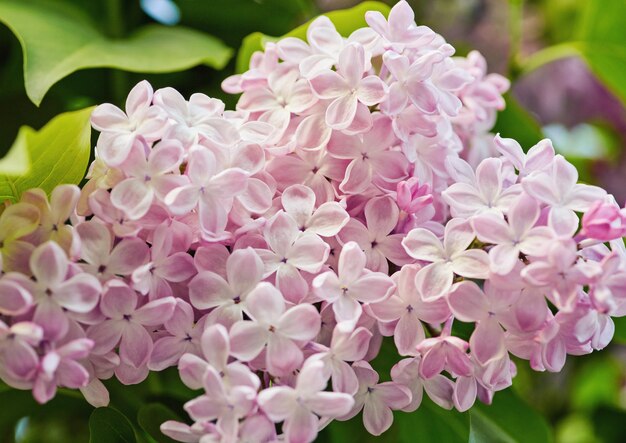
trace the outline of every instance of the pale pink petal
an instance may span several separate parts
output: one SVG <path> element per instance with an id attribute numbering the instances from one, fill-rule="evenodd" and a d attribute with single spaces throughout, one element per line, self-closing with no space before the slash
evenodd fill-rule
<path id="1" fill-rule="evenodd" d="M 282 258 L 286 258 L 286 255 L 295 241 L 300 232 L 295 221 L 286 213 L 281 211 L 276 214 L 269 222 L 266 229 L 265 237 L 271 249 Z"/>
<path id="2" fill-rule="evenodd" d="M 146 326 L 154 326 L 162 324 L 171 318 L 172 315 L 176 306 L 176 299 L 173 297 L 167 297 L 151 301 L 134 312 L 133 319 L 137 322 Z"/>
<path id="3" fill-rule="evenodd" d="M 276 286 L 280 292 L 281 292 L 285 299 L 293 303 L 298 303 L 305 297 L 308 291 L 308 284 L 307 282 L 296 267 L 288 264 L 279 266 L 276 275 Z"/>
<path id="4" fill-rule="evenodd" d="M 232 289 L 233 295 L 240 296 L 250 291 L 262 280 L 263 274 L 263 262 L 255 251 L 251 248 L 235 250 L 229 258 L 226 265 L 227 276 Z"/>
<path id="5" fill-rule="evenodd" d="M 285 422 L 283 426 L 287 441 L 296 443 L 297 442 L 307 443 L 315 440 L 318 428 L 318 418 L 304 407 L 297 406 L 292 411 L 289 417 Z"/>
<path id="6" fill-rule="evenodd" d="M 217 174 L 211 181 L 211 185 L 216 191 L 221 198 L 229 198 L 245 191 L 247 185 L 248 173 L 242 169 L 238 168 L 231 168 Z"/>
<path id="7" fill-rule="evenodd" d="M 153 94 L 153 89 L 149 82 L 145 80 L 143 80 L 133 87 L 129 93 L 125 105 L 126 112 L 129 116 L 133 116 L 146 110 L 151 105 Z"/>
<path id="8" fill-rule="evenodd" d="M 207 362 L 219 370 L 223 370 L 226 366 L 229 357 L 230 351 L 229 335 L 227 330 L 224 326 L 217 324 L 208 327 L 201 336 L 201 346 L 203 353 L 206 358 Z"/>
<path id="9" fill-rule="evenodd" d="M 238 321 L 230 328 L 230 338 L 231 354 L 235 357 L 243 361 L 249 361 L 259 355 L 267 343 L 268 337 L 268 332 L 263 326 L 251 321 Z"/>
<path id="10" fill-rule="evenodd" d="M 514 269 L 519 259 L 519 254 L 520 250 L 519 247 L 512 244 L 502 244 L 494 246 L 489 252 L 489 256 L 491 261 L 491 270 L 496 273 L 502 275 L 506 275 Z"/>
<path id="11" fill-rule="evenodd" d="M 185 350 L 179 338 L 171 336 L 167 336 L 159 339 L 154 343 L 153 349 L 148 366 L 151 371 L 160 371 L 177 364 L 181 356 Z"/>
<path id="12" fill-rule="evenodd" d="M 294 218 L 301 228 L 305 227 L 304 225 L 311 215 L 315 207 L 315 194 L 309 187 L 302 185 L 292 185 L 285 189 L 281 197 L 281 202 L 284 209 L 290 216 Z"/>
<path id="13" fill-rule="evenodd" d="M 300 367 L 304 358 L 301 349 L 290 339 L 279 333 L 271 333 L 268 338 L 267 353 L 267 364 L 269 372 L 274 375 L 285 375 Z"/>
<path id="14" fill-rule="evenodd" d="M 462 412 L 469 410 L 473 405 L 476 399 L 477 391 L 477 386 L 476 379 L 472 377 L 459 377 L 455 383 L 453 399 L 456 409 Z"/>
<path id="15" fill-rule="evenodd" d="M 414 355 L 416 352 L 416 345 L 425 338 L 425 333 L 422 325 L 417 316 L 408 312 L 401 316 L 394 330 L 394 342 L 400 355 Z"/>
<path id="16" fill-rule="evenodd" d="M 423 295 L 425 300 L 432 300 L 443 296 L 448 292 L 453 280 L 453 274 L 452 265 L 444 262 L 435 262 L 423 268 L 416 274 L 415 283 L 418 289 Z"/>
<path id="17" fill-rule="evenodd" d="M 129 130 L 130 126 L 127 115 L 122 110 L 109 103 L 98 105 L 91 114 L 91 124 L 97 131 L 120 131 Z"/>
<path id="18" fill-rule="evenodd" d="M 102 296 L 100 304 L 100 309 L 104 315 L 110 318 L 121 319 L 125 314 L 130 314 L 134 311 L 137 304 L 137 294 L 124 283 L 116 280 L 114 280 L 105 284 L 105 291 Z"/>
<path id="19" fill-rule="evenodd" d="M 343 192 L 351 194 L 357 194 L 362 192 L 370 185 L 372 178 L 372 168 L 370 162 L 363 159 L 356 158 L 351 162 L 346 170 L 344 179 L 341 183 L 339 187 Z"/>
<path id="20" fill-rule="evenodd" d="M 335 71 L 325 71 L 309 79 L 310 84 L 315 95 L 322 99 L 331 99 L 348 94 L 350 90 L 345 80 Z"/>
<path id="21" fill-rule="evenodd" d="M 363 46 L 359 44 L 353 43 L 348 45 L 339 53 L 337 67 L 337 71 L 345 80 L 350 87 L 354 88 L 360 81 L 365 70 L 365 52 Z"/>
<path id="22" fill-rule="evenodd" d="M 185 252 L 178 252 L 167 257 L 159 266 L 158 273 L 161 277 L 171 282 L 179 282 L 184 281 L 195 275 L 196 271 L 192 257 Z"/>
<path id="23" fill-rule="evenodd" d="M 263 390 L 259 393 L 257 401 L 260 407 L 270 419 L 277 422 L 285 419 L 293 413 L 296 405 L 297 393 L 292 388 L 285 386 L 274 386 Z"/>
<path id="24" fill-rule="evenodd" d="M 307 272 L 314 273 L 318 272 L 328 257 L 330 248 L 320 237 L 314 234 L 305 232 L 297 238 L 286 256 L 287 263 Z"/>
<path id="25" fill-rule="evenodd" d="M 501 216 L 493 213 L 485 213 L 477 216 L 471 220 L 471 224 L 478 238 L 484 242 L 496 244 L 504 243 L 512 240 L 512 234 L 507 223 L 505 221 Z"/>
<path id="26" fill-rule="evenodd" d="M 56 303 L 71 311 L 81 313 L 87 313 L 97 306 L 102 288 L 98 279 L 88 274 L 82 273 L 74 276 L 58 286 L 54 296 Z"/>
<path id="27" fill-rule="evenodd" d="M 348 291 L 351 296 L 364 303 L 373 303 L 378 302 L 386 298 L 391 292 L 395 288 L 395 284 L 392 279 L 383 273 L 377 272 L 367 272 L 356 280 L 348 284 Z"/>
<path id="28" fill-rule="evenodd" d="M 204 360 L 197 356 L 192 354 L 184 354 L 180 359 L 178 363 L 178 367 L 181 380 L 188 388 L 196 390 L 202 388 L 202 380 L 208 363 Z"/>
<path id="29" fill-rule="evenodd" d="M 321 416 L 333 418 L 336 417 L 340 417 L 348 413 L 354 404 L 354 400 L 352 396 L 345 393 L 333 392 L 318 392 L 311 398 L 307 399 L 306 404 L 310 409 L 313 412 Z"/>
<path id="30" fill-rule="evenodd" d="M 336 130 L 346 129 L 353 121 L 357 112 L 357 106 L 358 102 L 356 94 L 349 93 L 336 98 L 328 107 L 325 116 L 327 125 Z"/>
<path id="31" fill-rule="evenodd" d="M 357 94 L 359 101 L 367 106 L 372 106 L 378 104 L 384 99 L 386 91 L 384 82 L 379 77 L 371 75 L 362 79 L 357 90 Z"/>
<path id="32" fill-rule="evenodd" d="M 495 318 L 488 318 L 478 323 L 470 339 L 470 346 L 472 353 L 477 360 L 483 364 L 489 363 L 503 357 L 506 353 L 506 349 L 504 339 L 504 332 Z"/>
<path id="33" fill-rule="evenodd" d="M 358 301 L 350 297 L 341 297 L 334 301 L 332 306 L 335 314 L 336 319 L 338 323 L 345 322 L 346 324 L 355 325 L 362 312 L 362 308 Z"/>
<path id="34" fill-rule="evenodd" d="M 455 257 L 452 263 L 452 270 L 459 275 L 470 278 L 477 278 L 484 279 L 488 277 L 489 273 L 489 256 L 485 251 L 477 249 L 472 249 L 465 251 Z"/>
<path id="35" fill-rule="evenodd" d="M 489 307 L 489 303 L 486 296 L 476 283 L 469 281 L 463 281 L 452 286 L 447 298 L 449 304 L 453 314 L 460 320 L 466 322 L 475 322 L 483 319 L 488 316 Z"/>
<path id="36" fill-rule="evenodd" d="M 281 333 L 287 337 L 294 340 L 312 340 L 319 332 L 321 325 L 321 321 L 319 313 L 315 307 L 311 305 L 304 304 L 295 306 L 284 313 L 280 318 L 276 326 Z"/>
<path id="37" fill-rule="evenodd" d="M 65 253 L 60 246 L 56 243 L 49 241 L 35 249 L 30 258 L 30 267 L 38 283 L 43 286 L 49 288 L 55 288 L 64 280 L 68 269 L 68 259 Z"/>
<path id="38" fill-rule="evenodd" d="M 420 375 L 424 378 L 428 379 L 442 372 L 445 366 L 446 360 L 446 355 L 444 346 L 440 345 L 436 345 L 429 350 L 422 356 L 420 367 Z"/>
<path id="39" fill-rule="evenodd" d="M 263 282 L 258 285 L 254 290 L 249 293 L 246 302 L 246 309 L 249 314 L 255 321 L 270 324 L 277 322 L 285 310 L 285 302 L 280 292 L 270 284 Z"/>
<path id="40" fill-rule="evenodd" d="M 416 259 L 433 262 L 440 260 L 444 257 L 444 250 L 440 240 L 431 232 L 422 228 L 418 228 L 410 231 L 402 242 L 402 244 L 408 255 Z"/>
<path id="41" fill-rule="evenodd" d="M 151 187 L 147 186 L 145 182 L 134 178 L 130 178 L 123 181 L 115 186 L 111 192 L 111 203 L 116 207 L 121 210 L 132 220 L 136 220 L 142 217 L 148 212 L 153 200 L 154 193 Z"/>
<path id="42" fill-rule="evenodd" d="M 145 242 L 138 238 L 126 238 L 116 245 L 111 252 L 107 269 L 108 272 L 119 275 L 130 275 L 139 266 L 147 262 L 149 255 L 149 249 Z"/>
<path id="43" fill-rule="evenodd" d="M 144 327 L 136 323 L 128 322 L 124 327 L 119 347 L 119 353 L 121 360 L 138 369 L 147 362 L 153 349 L 153 344 L 152 339 Z"/>
<path id="44" fill-rule="evenodd" d="M 92 352 L 100 355 L 105 354 L 115 348 L 119 342 L 122 335 L 122 326 L 119 322 L 119 320 L 106 320 L 103 322 L 92 326 L 87 329 L 87 337 L 94 341 L 95 345 Z"/>
<path id="45" fill-rule="evenodd" d="M 331 271 L 328 271 L 317 276 L 312 282 L 312 286 L 317 296 L 331 303 L 344 294 L 341 288 L 341 282 L 335 273 Z"/>
<path id="46" fill-rule="evenodd" d="M 381 197 L 370 200 L 365 206 L 364 213 L 368 228 L 372 236 L 376 239 L 381 239 L 388 235 L 394 228 L 397 223 L 399 212 L 399 210 L 395 202 L 389 197 Z"/>
<path id="47" fill-rule="evenodd" d="M 169 192 L 165 197 L 164 202 L 172 213 L 179 215 L 184 215 L 188 213 L 196 207 L 200 196 L 200 192 L 198 187 L 189 185 L 177 188 Z"/>
<path id="48" fill-rule="evenodd" d="M 32 301 L 32 295 L 23 287 L 15 282 L 6 279 L 4 280 L 0 280 L 0 314 L 4 315 L 13 316 L 21 314 L 25 312 L 30 308 Z"/>
<path id="49" fill-rule="evenodd" d="M 467 220 L 457 218 L 451 220 L 446 224 L 444 238 L 444 249 L 449 257 L 451 257 L 466 250 L 472 242 L 475 236 L 472 226 Z"/>
<path id="50" fill-rule="evenodd" d="M 338 234 L 341 229 L 347 224 L 350 218 L 344 208 L 337 202 L 326 202 L 319 206 L 307 223 L 307 231 L 311 232 L 324 237 L 331 237 Z"/>
<path id="51" fill-rule="evenodd" d="M 233 299 L 235 295 L 227 282 L 222 277 L 212 272 L 206 271 L 200 273 L 193 278 L 188 285 L 189 289 L 189 295 L 190 301 L 195 308 L 203 310 L 213 308 L 221 305 Z"/>
<path id="52" fill-rule="evenodd" d="M 383 400 L 374 395 L 365 403 L 363 411 L 363 423 L 366 429 L 370 434 L 378 436 L 387 430 L 393 422 L 393 415 L 390 408 L 385 404 Z"/>

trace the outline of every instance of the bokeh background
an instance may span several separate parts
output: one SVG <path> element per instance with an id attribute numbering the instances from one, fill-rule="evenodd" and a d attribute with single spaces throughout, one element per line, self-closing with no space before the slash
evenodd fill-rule
<path id="1" fill-rule="evenodd" d="M 518 138 L 526 148 L 545 135 L 553 139 L 557 150 L 578 166 L 582 180 L 602 185 L 622 204 L 626 199 L 626 0 L 411 0 L 418 23 L 428 25 L 454 45 L 461 56 L 476 48 L 484 54 L 491 69 L 512 79 L 512 90 L 507 97 L 508 107 L 495 128 L 505 136 Z M 626 327 L 619 322 L 615 342 L 602 352 L 570 359 L 561 374 L 535 373 L 520 362 L 512 391 L 547 421 L 552 439 L 558 443 L 626 442 L 626 346 Z M 212 35 L 236 51 L 248 34 L 257 31 L 277 37 L 323 12 L 357 4 L 352 0 L 142 0 L 41 0 L 51 8 L 69 5 L 82 11 L 99 33 L 121 40 L 143 26 L 156 22 L 176 27 L 182 26 Z M 196 91 L 220 98 L 233 108 L 237 98 L 221 93 L 220 82 L 235 71 L 235 57 L 220 71 L 203 65 L 167 74 L 132 73 L 111 69 L 91 69 L 75 72 L 54 85 L 37 108 L 28 98 L 24 89 L 23 54 L 18 40 L 7 26 L 0 25 L 0 158 L 9 149 L 21 125 L 39 128 L 59 113 L 107 101 L 121 106 L 129 88 L 145 77 L 156 87 L 173 86 L 187 96 Z M 36 405 L 29 395 L 0 386 L 0 442 L 38 443 L 89 442 L 88 418 L 92 409 L 75 393 L 62 393 L 44 408 Z M 397 420 L 393 428 L 380 438 L 368 440 L 351 424 L 332 425 L 320 435 L 319 441 L 340 442 L 407 442 L 456 441 L 457 436 L 445 432 L 466 420 L 462 415 L 420 412 Z M 171 371 L 151 377 L 140 386 L 124 388 L 111 384 L 112 402 L 127 415 L 135 417 L 140 409 L 157 401 L 179 412 L 187 393 Z M 139 420 L 152 427 L 165 412 L 156 407 L 142 410 Z M 521 410 L 513 426 L 534 426 L 534 422 L 525 422 L 526 409 Z"/>

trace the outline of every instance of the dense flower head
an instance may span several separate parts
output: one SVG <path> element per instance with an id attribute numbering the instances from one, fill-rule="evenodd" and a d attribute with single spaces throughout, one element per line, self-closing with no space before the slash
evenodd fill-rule
<path id="1" fill-rule="evenodd" d="M 362 412 L 365 429 L 378 436 L 392 425 L 394 411 L 415 411 L 425 394 L 441 407 L 468 410 L 477 399 L 489 403 L 495 392 L 509 387 L 517 371 L 511 355 L 527 360 L 534 370 L 560 371 L 568 354 L 581 355 L 606 346 L 613 336 L 612 316 L 626 315 L 626 212 L 603 189 L 578 182 L 577 170 L 544 139 L 526 151 L 514 140 L 490 133 L 509 81 L 487 71 L 485 61 L 477 51 L 460 58 L 438 33 L 415 23 L 409 5 L 400 0 L 387 18 L 376 12 L 366 13 L 367 26 L 343 38 L 325 16 L 314 20 L 307 30 L 307 41 L 287 37 L 254 54 L 249 71 L 224 80 L 225 91 L 241 94 L 235 111 L 228 111 L 220 100 L 195 93 L 188 100 L 171 88 L 154 91 L 145 80 L 131 90 L 124 110 L 105 103 L 94 110 L 91 123 L 100 133 L 86 186 L 61 185 L 49 195 L 34 189 L 0 211 L 0 379 L 17 389 L 31 389 L 37 402 L 46 403 L 60 387 L 80 389 L 93 406 L 108 404 L 108 393 L 101 381 L 114 376 L 126 385 L 142 382 L 150 372 L 177 366 L 184 384 L 204 392 L 184 405 L 194 424 L 165 422 L 161 431 L 177 440 L 187 442 L 310 442 L 330 420 L 346 420 Z M 396 347 L 397 361 L 389 374 L 378 374 L 371 366 L 382 345 Z"/>

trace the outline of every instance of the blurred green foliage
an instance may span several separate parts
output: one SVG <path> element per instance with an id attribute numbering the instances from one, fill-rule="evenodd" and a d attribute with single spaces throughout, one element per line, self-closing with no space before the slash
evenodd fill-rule
<path id="1" fill-rule="evenodd" d="M 88 107 L 105 101 L 121 105 L 129 88 L 145 77 L 156 87 L 173 86 L 187 96 L 197 91 L 222 98 L 230 108 L 237 99 L 219 92 L 222 79 L 244 69 L 252 52 L 276 37 L 287 34 L 304 38 L 307 22 L 329 7 L 353 5 L 357 2 L 335 0 L 236 0 L 222 1 L 176 0 L 182 19 L 179 25 L 170 27 L 154 24 L 135 0 L 0 0 L 0 43 L 0 135 L 0 200 L 15 199 L 24 188 L 39 185 L 49 190 L 58 182 L 79 182 L 86 168 L 91 144 L 87 122 Z M 379 439 L 365 433 L 359 416 L 349 422 L 335 422 L 322 431 L 318 441 L 337 443 L 386 441 L 393 442 L 507 442 L 608 443 L 626 441 L 626 350 L 616 343 L 604 352 L 571 360 L 561 374 L 536 374 L 520 361 L 514 388 L 497 394 L 493 406 L 478 405 L 466 414 L 443 410 L 426 398 L 416 413 L 396 413 L 393 427 Z M 572 55 L 582 57 L 602 83 L 626 104 L 626 1 L 620 0 L 435 0 L 428 2 L 414 2 L 418 21 L 444 30 L 451 11 L 460 11 L 466 18 L 449 29 L 461 29 L 452 39 L 462 54 L 472 47 L 473 29 L 494 23 L 485 40 L 495 44 L 504 39 L 511 49 L 505 69 L 516 83 L 553 61 Z M 111 408 L 93 409 L 78 392 L 62 390 L 48 405 L 37 405 L 28 391 L 15 391 L 0 384 L 0 441 L 4 443 L 113 442 L 171 442 L 158 431 L 164 420 L 186 418 L 182 405 L 194 395 L 180 381 L 174 369 L 152 374 L 138 386 L 123 386 L 112 380 L 106 382 L 111 394 Z M 518 140 L 526 149 L 543 137 L 537 109 L 525 109 L 511 93 L 507 96 L 507 109 L 499 115 L 494 131 Z M 351 10 L 329 14 L 344 35 L 363 25 L 363 12 L 368 9 L 389 10 L 383 3 L 368 2 Z M 612 140 L 608 151 L 598 151 L 616 161 L 623 156 L 616 134 L 621 130 L 603 122 L 587 122 Z M 387 341 L 374 365 L 385 376 L 398 357 Z M 593 158 L 568 151 L 585 180 L 593 180 Z M 530 54 L 526 47 L 536 19 L 543 23 Z M 626 343 L 626 321 L 616 321 L 616 342 Z M 500 33 L 502 12 L 508 32 Z M 41 171 L 53 172 L 42 183 Z M 447 12 L 437 20 L 436 8 Z"/>

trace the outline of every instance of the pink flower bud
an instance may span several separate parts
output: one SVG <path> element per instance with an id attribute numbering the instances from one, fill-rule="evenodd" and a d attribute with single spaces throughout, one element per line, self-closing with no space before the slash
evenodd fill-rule
<path id="1" fill-rule="evenodd" d="M 583 216 L 582 221 L 582 228 L 579 235 L 596 240 L 609 241 L 626 235 L 626 210 L 613 203 L 609 203 L 602 200 L 597 200 L 592 206 Z"/>

